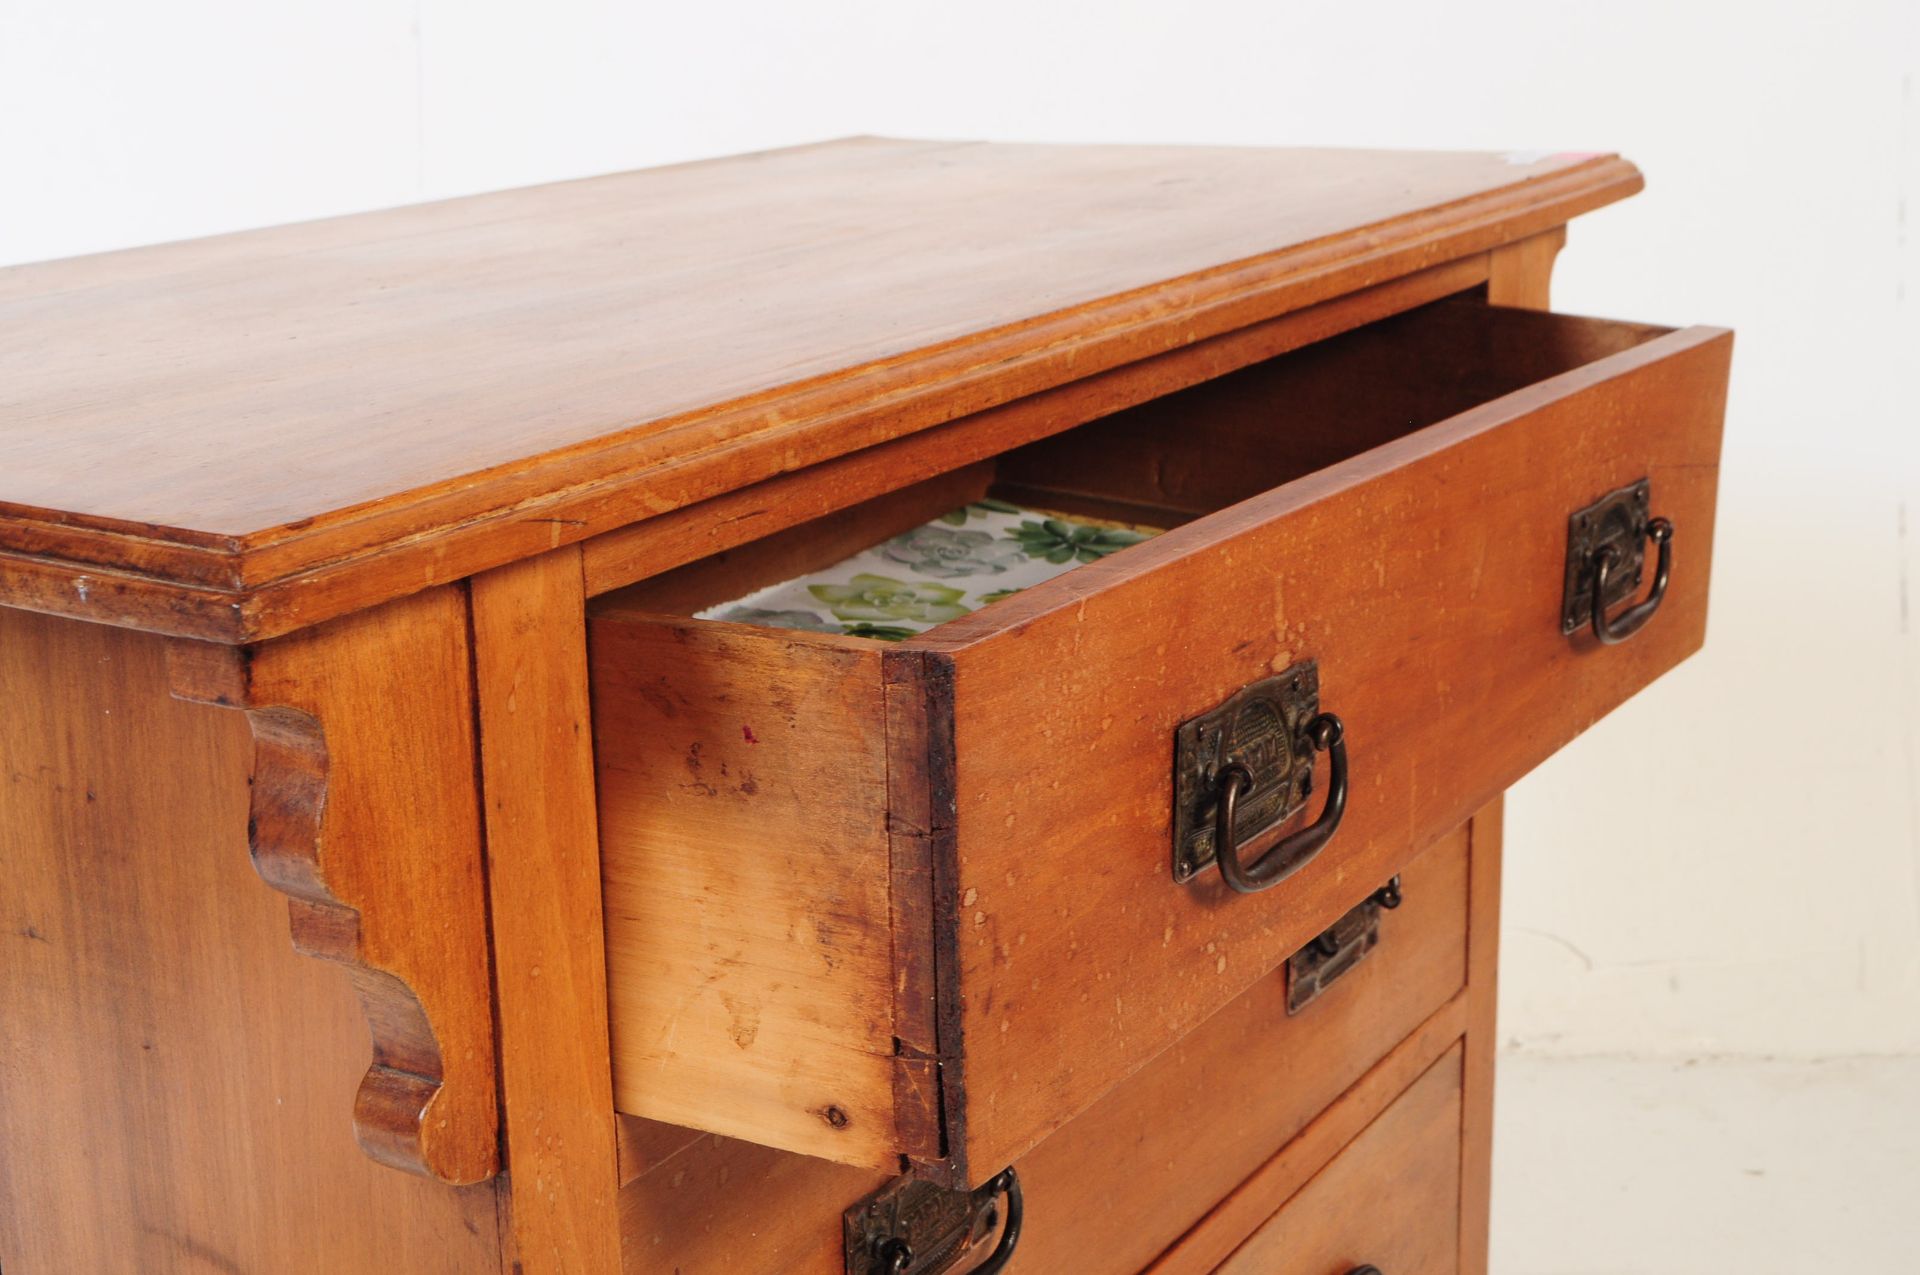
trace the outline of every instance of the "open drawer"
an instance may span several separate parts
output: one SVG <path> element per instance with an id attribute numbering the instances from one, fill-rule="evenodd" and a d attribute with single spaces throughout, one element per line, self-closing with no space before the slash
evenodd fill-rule
<path id="1" fill-rule="evenodd" d="M 1506 310 L 1463 296 L 1385 320 L 599 599 L 589 617 L 617 1103 L 623 1111 L 833 1159 L 978 1183 L 1000 1169 L 1266 974 L 1472 811 L 1702 642 L 1729 335 Z M 1044 509 L 1170 529 L 900 642 L 692 618 L 695 612 L 827 563 L 990 494 Z M 1667 519 L 1672 570 L 1652 619 L 1622 642 L 1602 643 L 1580 613 L 1605 556 L 1603 624 L 1622 637 L 1657 574 L 1647 517 Z M 1232 786 L 1231 843 L 1260 892 L 1239 893 L 1207 863 Z"/>

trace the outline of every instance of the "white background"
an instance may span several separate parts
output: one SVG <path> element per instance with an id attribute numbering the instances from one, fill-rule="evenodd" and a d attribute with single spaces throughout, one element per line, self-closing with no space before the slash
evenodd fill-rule
<path id="1" fill-rule="evenodd" d="M 1133 2 L 643 4 L 561 0 L 516 5 L 478 0 L 0 0 L 0 262 L 18 262 L 858 132 L 985 138 L 1623 151 L 1648 173 L 1647 193 L 1576 223 L 1557 278 L 1556 305 L 1578 313 L 1738 327 L 1709 648 L 1518 787 L 1511 800 L 1502 1029 L 1516 1048 L 1547 1053 L 1831 1055 L 1920 1052 L 1920 578 L 1920 313 L 1915 304 L 1920 168 L 1920 18 L 1913 3 L 1331 4 Z"/>

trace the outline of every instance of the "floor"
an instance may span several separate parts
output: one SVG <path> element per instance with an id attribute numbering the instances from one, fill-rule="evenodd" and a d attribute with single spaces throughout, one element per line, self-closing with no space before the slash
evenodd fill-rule
<path id="1" fill-rule="evenodd" d="M 1553 1059 L 1511 1054 L 1500 1061 L 1494 1177 L 1493 1275 L 1916 1275 L 1920 1270 L 1920 1059 L 1809 1062 Z"/>

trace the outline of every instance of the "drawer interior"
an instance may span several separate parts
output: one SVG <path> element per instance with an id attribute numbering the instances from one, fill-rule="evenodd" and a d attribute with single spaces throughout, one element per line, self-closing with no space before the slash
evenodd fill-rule
<path id="1" fill-rule="evenodd" d="M 680 568 L 609 595 L 602 607 L 687 617 L 720 608 L 770 586 L 827 570 L 856 554 L 983 500 L 1150 533 L 1192 521 L 1507 394 L 1666 334 L 1670 328 L 1491 306 L 1475 293 L 1428 305 L 1051 436 Z M 872 634 L 872 626 L 848 626 L 858 637 Z"/>

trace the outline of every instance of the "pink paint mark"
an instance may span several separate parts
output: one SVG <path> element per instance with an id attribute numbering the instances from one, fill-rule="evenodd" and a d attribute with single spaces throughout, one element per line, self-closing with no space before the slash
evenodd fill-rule
<path id="1" fill-rule="evenodd" d="M 756 744 L 760 742 L 754 734 L 750 726 L 743 725 L 742 730 L 744 740 L 749 743 Z"/>

